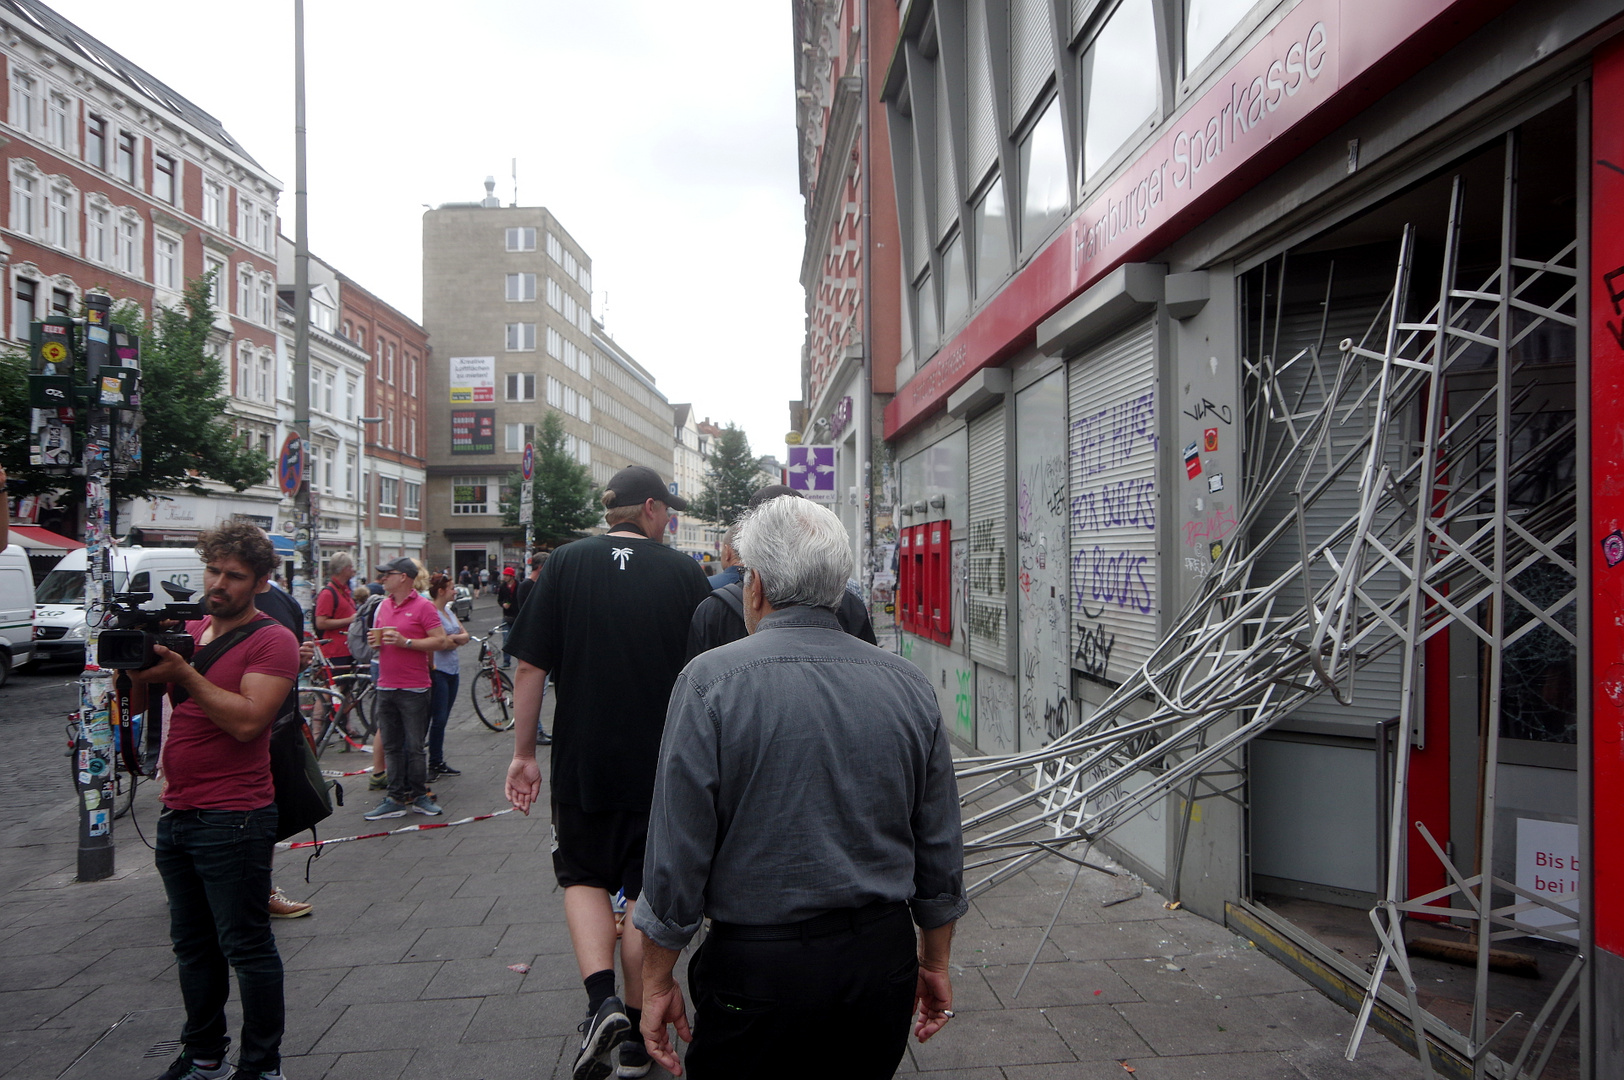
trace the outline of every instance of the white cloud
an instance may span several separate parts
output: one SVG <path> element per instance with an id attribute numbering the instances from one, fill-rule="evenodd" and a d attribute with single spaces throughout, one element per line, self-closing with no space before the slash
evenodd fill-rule
<path id="1" fill-rule="evenodd" d="M 757 452 L 782 454 L 788 399 L 798 397 L 805 301 L 798 281 L 804 220 L 797 178 L 789 4 L 756 0 L 726 0 L 701 6 L 656 0 L 477 0 L 457 5 L 313 0 L 305 5 L 311 250 L 411 316 L 420 314 L 421 204 L 478 200 L 489 173 L 503 202 L 511 200 L 510 160 L 517 157 L 520 202 L 547 205 L 591 255 L 599 310 L 607 296 L 610 332 L 651 372 L 671 401 L 692 401 L 701 415 L 741 424 Z M 292 5 L 227 5 L 214 0 L 149 0 L 133 20 L 127 0 L 55 0 L 55 9 L 210 112 L 285 186 L 280 206 L 285 234 L 293 232 Z"/>

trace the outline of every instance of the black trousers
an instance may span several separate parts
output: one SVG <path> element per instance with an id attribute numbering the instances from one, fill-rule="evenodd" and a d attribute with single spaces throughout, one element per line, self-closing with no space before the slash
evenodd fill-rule
<path id="1" fill-rule="evenodd" d="M 856 929 L 787 940 L 740 940 L 712 932 L 689 963 L 689 985 L 694 1001 L 693 1041 L 686 1054 L 686 1069 L 693 1080 L 723 1080 L 770 1075 L 776 1079 L 807 1077 L 882 1080 L 895 1074 L 908 1038 L 917 985 L 917 951 L 913 924 L 904 906 Z"/>

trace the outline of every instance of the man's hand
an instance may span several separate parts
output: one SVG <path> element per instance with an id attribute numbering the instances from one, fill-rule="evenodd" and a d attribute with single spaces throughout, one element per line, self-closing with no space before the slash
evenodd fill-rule
<path id="1" fill-rule="evenodd" d="M 927 1041 L 945 1025 L 951 1014 L 952 994 L 949 974 L 945 963 L 938 969 L 921 962 L 918 973 L 916 993 L 916 1007 L 917 1019 L 915 1034 L 920 1043 Z"/>
<path id="2" fill-rule="evenodd" d="M 408 639 L 396 627 L 382 627 L 380 631 L 380 643 L 386 645 L 400 646 L 404 647 Z"/>
<path id="3" fill-rule="evenodd" d="M 315 652 L 315 645 L 314 641 L 308 639 L 300 642 L 299 651 L 301 669 L 309 667 L 314 660 Z"/>
<path id="4" fill-rule="evenodd" d="M 668 974 L 660 981 L 645 975 L 643 1009 L 640 1025 L 646 1047 L 651 1057 L 674 1076 L 683 1076 L 683 1069 L 669 1035 L 668 1024 L 675 1024 L 678 1035 L 685 1042 L 692 1043 L 692 1033 L 686 1017 L 684 999 L 680 988 Z"/>
<path id="5" fill-rule="evenodd" d="M 541 785 L 541 773 L 534 756 L 528 758 L 515 756 L 508 769 L 505 788 L 506 797 L 514 808 L 527 815 L 539 796 Z"/>

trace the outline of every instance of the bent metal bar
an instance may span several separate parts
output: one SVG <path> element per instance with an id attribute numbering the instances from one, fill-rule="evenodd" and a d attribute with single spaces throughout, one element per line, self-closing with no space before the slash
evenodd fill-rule
<path id="1" fill-rule="evenodd" d="M 1074 214 L 1042 251 L 903 387 L 885 409 L 885 439 L 897 438 L 934 413 L 968 377 L 1033 343 L 1036 325 L 1122 263 L 1160 250 L 1190 226 L 1217 210 L 1503 10 L 1507 3 L 1472 0 L 1304 0 L 1203 94 L 1189 103 L 1117 179 Z"/>

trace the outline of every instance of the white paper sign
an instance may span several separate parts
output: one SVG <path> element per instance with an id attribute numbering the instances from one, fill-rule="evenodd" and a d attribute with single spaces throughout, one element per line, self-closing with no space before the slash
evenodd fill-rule
<path id="1" fill-rule="evenodd" d="M 495 358 L 491 356 L 481 357 L 449 357 L 450 400 L 451 404 L 470 404 L 491 403 L 495 402 Z"/>
<path id="2" fill-rule="evenodd" d="M 1578 829 L 1576 824 L 1520 817 L 1517 821 L 1516 885 L 1569 908 L 1577 914 L 1580 906 L 1579 891 L 1581 886 Z M 1529 925 L 1544 926 L 1568 921 L 1565 917 L 1547 909 L 1539 908 L 1516 915 L 1518 921 Z M 1545 935 L 1551 939 L 1578 940 L 1577 930 L 1564 930 Z"/>

